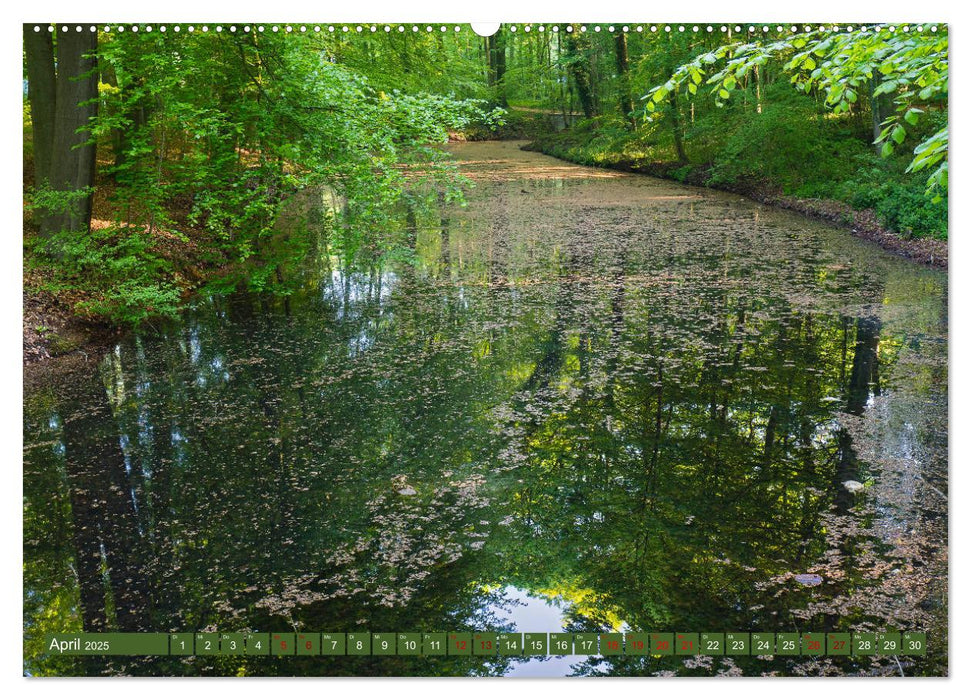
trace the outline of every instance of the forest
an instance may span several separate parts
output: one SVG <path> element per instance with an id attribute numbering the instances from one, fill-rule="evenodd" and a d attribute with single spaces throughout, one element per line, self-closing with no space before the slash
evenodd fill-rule
<path id="1" fill-rule="evenodd" d="M 948 27 L 941 25 L 506 24 L 487 37 L 462 24 L 224 24 L 24 26 L 23 666 L 25 675 L 132 676 L 715 676 L 943 676 L 949 673 Z M 368 632 L 383 633 L 912 633 L 926 635 L 924 655 L 307 655 L 70 656 L 52 653 L 47 635 L 118 632 L 227 635 Z"/>
<path id="2" fill-rule="evenodd" d="M 508 25 L 486 38 L 461 25 L 221 26 L 24 26 L 24 170 L 26 291 L 78 317 L 131 327 L 175 315 L 191 291 L 201 286 L 285 290 L 286 266 L 313 254 L 361 263 L 410 256 L 403 209 L 430 195 L 442 202 L 461 201 L 466 183 L 439 146 L 450 139 L 525 138 L 528 147 L 581 164 L 641 172 L 734 191 L 903 239 L 947 239 L 947 30 L 945 26 L 585 25 Z M 281 213 L 296 193 L 326 187 L 334 199 L 325 233 L 313 237 L 289 230 L 281 247 Z"/>

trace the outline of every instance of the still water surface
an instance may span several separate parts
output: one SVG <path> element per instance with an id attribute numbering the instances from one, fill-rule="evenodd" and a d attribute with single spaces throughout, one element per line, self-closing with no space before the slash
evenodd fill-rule
<path id="1" fill-rule="evenodd" d="M 418 262 L 364 270 L 318 269 L 302 291 L 288 298 L 238 294 L 202 298 L 173 329 L 124 341 L 105 355 L 32 372 L 26 383 L 24 437 L 24 671 L 32 674 L 479 675 L 946 674 L 947 275 L 895 258 L 836 229 L 735 197 L 644 177 L 574 166 L 503 143 L 468 143 L 450 147 L 474 183 L 466 205 L 410 213 Z M 930 656 L 917 660 L 584 658 L 335 658 L 51 659 L 41 653 L 43 634 L 78 631 L 446 631 L 795 631 L 911 629 L 929 632 Z"/>

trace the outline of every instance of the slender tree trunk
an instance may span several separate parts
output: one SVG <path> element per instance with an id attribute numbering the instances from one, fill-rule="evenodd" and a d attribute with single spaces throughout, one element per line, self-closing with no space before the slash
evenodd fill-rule
<path id="1" fill-rule="evenodd" d="M 886 95 L 875 95 L 874 92 L 880 84 L 880 79 L 875 75 L 871 81 L 870 101 L 871 107 L 872 125 L 873 141 L 876 142 L 880 135 L 882 130 L 882 123 L 887 116 L 887 102 Z M 881 144 L 875 144 L 875 148 L 879 154 L 881 148 Z"/>
<path id="2" fill-rule="evenodd" d="M 417 245 L 418 225 L 416 213 L 414 205 L 410 203 L 406 203 L 406 227 L 408 244 L 410 248 L 414 249 Z"/>
<path id="3" fill-rule="evenodd" d="M 52 190 L 68 193 L 79 193 L 93 186 L 95 171 L 95 146 L 91 137 L 89 121 L 97 115 L 98 78 L 96 53 L 97 45 L 97 32 L 81 31 L 59 32 L 57 48 L 57 66 L 52 160 L 50 178 Z M 76 195 L 62 207 L 46 213 L 41 229 L 43 236 L 63 230 L 82 231 L 89 228 L 91 213 L 91 194 Z"/>
<path id="4" fill-rule="evenodd" d="M 501 28 L 492 36 L 493 42 L 496 86 L 498 91 L 498 101 L 501 106 L 506 106 L 507 102 L 504 78 L 506 70 L 506 37 Z"/>
<path id="5" fill-rule="evenodd" d="M 34 186 L 40 188 L 50 177 L 54 136 L 55 92 L 55 70 L 52 34 L 43 27 L 41 32 L 33 32 L 33 25 L 24 25 L 24 39 L 28 85 L 28 93 L 31 115 L 33 143 Z"/>
<path id="6" fill-rule="evenodd" d="M 763 82 L 759 66 L 755 66 L 754 70 L 756 93 L 756 109 L 757 113 L 761 114 L 763 110 L 763 105 L 762 101 L 763 91 L 762 84 Z"/>
<path id="7" fill-rule="evenodd" d="M 488 85 L 494 92 L 497 103 L 501 106 L 507 106 L 507 100 L 505 92 L 504 76 L 506 71 L 506 39 L 501 28 L 496 33 L 486 39 L 486 54 L 488 66 Z"/>
<path id="8" fill-rule="evenodd" d="M 682 128 L 676 91 L 672 91 L 669 96 L 670 106 L 670 116 L 676 154 L 679 163 L 687 163 L 687 156 L 684 148 Z"/>
<path id="9" fill-rule="evenodd" d="M 493 62 L 492 36 L 488 36 L 483 38 L 485 59 L 486 65 L 486 80 L 488 88 L 493 89 L 495 85 L 495 72 Z"/>
<path id="10" fill-rule="evenodd" d="M 851 374 L 847 395 L 846 412 L 852 415 L 862 416 L 874 382 L 878 376 L 878 344 L 882 321 L 875 317 L 862 317 L 857 320 L 857 335 Z M 840 514 L 848 513 L 854 502 L 854 496 L 842 485 L 848 480 L 860 480 L 859 464 L 852 440 L 847 430 L 841 428 L 838 435 L 839 453 L 838 466 L 834 481 L 834 488 L 837 495 L 836 501 Z"/>
<path id="11" fill-rule="evenodd" d="M 447 279 L 450 275 L 450 219 L 444 191 L 439 191 L 438 198 L 438 203 L 440 215 L 440 256 L 443 270 L 443 274 Z"/>
<path id="12" fill-rule="evenodd" d="M 615 34 L 615 56 L 618 75 L 619 97 L 619 107 L 621 112 L 629 121 L 632 128 L 636 128 L 636 119 L 634 115 L 634 105 L 631 92 L 628 50 L 626 33 L 621 31 Z"/>

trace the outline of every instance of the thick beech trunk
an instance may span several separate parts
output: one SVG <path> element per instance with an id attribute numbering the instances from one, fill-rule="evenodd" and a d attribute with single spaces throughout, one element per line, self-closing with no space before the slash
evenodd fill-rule
<path id="1" fill-rule="evenodd" d="M 61 202 L 42 213 L 41 233 L 47 236 L 60 231 L 83 231 L 89 229 L 91 213 L 91 193 L 95 172 L 95 148 L 89 129 L 89 122 L 97 113 L 98 77 L 95 53 L 97 48 L 97 33 L 88 31 L 67 31 L 58 33 L 56 52 L 56 73 L 53 105 L 43 100 L 34 113 L 32 104 L 32 118 L 44 124 L 52 121 L 51 135 L 41 134 L 41 141 L 50 137 L 50 164 L 48 181 L 51 189 L 64 194 Z M 31 73 L 31 55 L 28 53 L 28 80 Z M 35 147 L 47 148 L 46 144 L 40 144 L 35 140 Z M 46 70 L 43 62 L 36 70 Z M 45 78 L 41 76 L 39 83 L 43 86 Z"/>
<path id="2" fill-rule="evenodd" d="M 33 143 L 34 181 L 36 187 L 42 186 L 50 177 L 54 131 L 55 93 L 56 86 L 55 79 L 54 49 L 51 33 L 45 30 L 36 33 L 31 25 L 24 25 L 24 40 L 28 85 L 28 93 L 31 115 Z"/>

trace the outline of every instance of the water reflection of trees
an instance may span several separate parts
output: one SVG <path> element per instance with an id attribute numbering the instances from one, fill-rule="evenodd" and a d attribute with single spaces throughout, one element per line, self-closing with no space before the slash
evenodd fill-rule
<path id="1" fill-rule="evenodd" d="M 872 519 L 842 484 L 868 476 L 841 415 L 860 415 L 879 389 L 882 323 L 874 316 L 808 311 L 789 294 L 750 293 L 708 256 L 693 258 L 694 276 L 640 275 L 642 268 L 676 266 L 683 253 L 668 247 L 651 263 L 623 247 L 593 251 L 584 244 L 582 219 L 564 238 L 544 279 L 538 259 L 494 232 L 486 255 L 452 219 L 414 212 L 417 245 L 430 264 L 407 273 L 377 269 L 331 274 L 286 302 L 258 295 L 217 298 L 160 339 L 139 341 L 72 375 L 26 410 L 25 578 L 44 600 L 24 603 L 38 631 L 40 611 L 57 613 L 46 629 L 395 631 L 491 628 L 498 622 L 483 617 L 500 581 L 564 596 L 570 603 L 570 630 L 589 631 L 625 624 L 643 630 L 843 630 L 892 622 L 887 609 L 841 608 L 841 601 L 866 593 L 877 562 L 896 564 L 869 529 Z M 504 664 L 458 659 L 201 659 L 192 673 L 408 674 L 502 673 Z M 187 673 L 180 660 L 130 660 L 73 667 L 76 672 Z M 621 659 L 576 666 L 580 673 L 643 673 L 685 668 L 670 661 Z M 792 666 L 752 659 L 716 667 L 728 672 L 796 671 Z M 819 586 L 801 587 L 792 576 L 811 571 L 823 576 Z M 74 663 L 34 658 L 37 671 Z M 49 513 L 37 505 L 50 499 L 60 507 Z"/>

